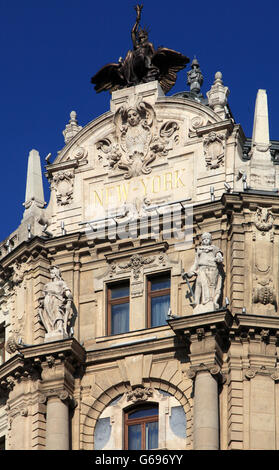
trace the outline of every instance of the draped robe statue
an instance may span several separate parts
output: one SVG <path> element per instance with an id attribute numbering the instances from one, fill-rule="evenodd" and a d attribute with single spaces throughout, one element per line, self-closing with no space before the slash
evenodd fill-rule
<path id="1" fill-rule="evenodd" d="M 194 263 L 190 270 L 185 274 L 188 278 L 196 276 L 194 299 L 193 308 L 194 306 L 194 313 L 202 313 L 220 309 L 219 302 L 223 280 L 221 269 L 223 258 L 221 250 L 216 246 L 212 244 L 212 238 L 210 233 L 203 233 L 201 245 L 197 249 Z"/>
<path id="2" fill-rule="evenodd" d="M 50 268 L 50 273 L 51 281 L 45 285 L 43 291 L 44 295 L 40 302 L 39 315 L 41 321 L 45 328 L 48 335 L 53 335 L 57 334 L 65 337 L 69 337 L 68 330 L 69 323 L 72 313 L 72 295 L 70 290 L 62 278 L 59 267 L 54 266 Z"/>

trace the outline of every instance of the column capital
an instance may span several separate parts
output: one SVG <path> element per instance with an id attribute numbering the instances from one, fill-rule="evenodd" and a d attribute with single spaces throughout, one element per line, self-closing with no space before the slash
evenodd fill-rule
<path id="1" fill-rule="evenodd" d="M 225 383 L 226 379 L 225 375 L 222 371 L 220 366 L 216 364 L 207 365 L 203 364 L 200 364 L 195 366 L 191 366 L 185 371 L 185 375 L 189 378 L 193 380 L 195 379 L 198 373 L 205 372 L 209 372 L 218 382 L 219 383 Z"/>

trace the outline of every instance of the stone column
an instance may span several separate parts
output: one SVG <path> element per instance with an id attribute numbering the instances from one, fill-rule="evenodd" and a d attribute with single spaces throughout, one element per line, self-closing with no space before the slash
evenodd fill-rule
<path id="1" fill-rule="evenodd" d="M 219 415 L 219 384 L 224 383 L 225 377 L 222 369 L 224 352 L 227 351 L 229 343 L 229 334 L 233 319 L 231 314 L 227 309 L 223 309 L 212 312 L 178 318 L 168 322 L 171 327 L 180 337 L 184 336 L 187 349 L 187 353 L 190 360 L 187 371 L 187 376 L 193 380 L 194 402 L 193 425 L 193 446 L 195 450 L 219 450 L 220 446 Z"/>
<path id="2" fill-rule="evenodd" d="M 219 414 L 218 391 L 218 384 L 216 379 L 209 371 L 205 370 L 197 373 L 195 380 L 194 399 L 194 432 L 193 436 L 194 440 L 194 450 L 219 450 Z"/>
<path id="3" fill-rule="evenodd" d="M 46 450 L 69 450 L 70 447 L 69 442 L 69 406 L 67 402 L 63 399 L 68 397 L 66 393 L 65 397 L 64 394 L 60 394 L 60 396 L 55 395 L 48 397 L 47 401 L 46 412 Z"/>

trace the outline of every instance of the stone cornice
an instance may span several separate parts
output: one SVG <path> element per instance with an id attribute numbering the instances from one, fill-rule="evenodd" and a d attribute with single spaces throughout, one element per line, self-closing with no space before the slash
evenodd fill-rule
<path id="1" fill-rule="evenodd" d="M 50 368 L 57 364 L 57 361 L 61 363 L 67 360 L 71 365 L 71 369 L 78 368 L 84 364 L 86 354 L 84 349 L 75 338 L 71 338 L 65 340 L 29 346 L 21 348 L 20 352 L 13 356 L 0 367 L 0 387 L 2 392 L 13 387 L 17 381 L 24 379 L 39 379 L 41 374 L 42 364 Z"/>
<path id="2" fill-rule="evenodd" d="M 263 341 L 270 341 L 271 337 L 273 337 L 275 342 L 277 342 L 279 335 L 279 318 L 271 316 L 264 316 L 248 314 L 236 314 L 234 318 L 234 324 L 231 330 L 231 337 L 248 338 L 255 338 L 256 335 Z"/>
<path id="3" fill-rule="evenodd" d="M 279 212 L 279 199 L 277 193 L 270 191 L 255 191 L 251 190 L 249 191 L 224 193 L 221 199 L 223 205 L 225 209 L 231 208 L 232 209 L 242 210 L 244 206 L 248 208 L 251 204 L 253 205 L 260 206 L 264 203 L 267 203 L 273 206 Z"/>
<path id="4" fill-rule="evenodd" d="M 136 253 L 137 254 L 145 254 L 158 251 L 167 251 L 169 247 L 169 245 L 166 241 L 161 243 L 157 243 L 145 245 L 138 247 L 130 248 L 132 249 L 122 250 L 121 252 L 106 254 L 104 255 L 108 262 L 113 261 L 111 260 L 115 261 L 122 258 L 131 256 Z"/>
<path id="5" fill-rule="evenodd" d="M 15 262 L 18 258 L 24 256 L 28 258 L 31 254 L 32 255 L 38 254 L 44 250 L 45 246 L 45 239 L 35 236 L 32 240 L 28 240 L 24 241 L 15 247 L 11 252 L 6 254 L 1 260 L 1 265 L 4 267 L 11 263 Z M 37 254 L 36 252 L 37 249 Z"/>
<path id="6" fill-rule="evenodd" d="M 142 341 L 132 340 L 127 338 L 125 342 L 124 341 L 118 344 L 116 344 L 112 347 L 108 345 L 105 347 L 99 345 L 95 348 L 87 351 L 87 356 L 86 365 L 90 365 L 107 362 L 115 361 L 125 357 L 137 354 L 163 354 L 168 353 L 172 356 L 175 351 L 180 348 L 185 350 L 185 346 L 181 341 L 181 346 L 177 345 L 177 339 L 172 334 L 171 336 L 159 338 L 147 338 Z"/>
<path id="7" fill-rule="evenodd" d="M 37 345 L 27 346 L 21 350 L 22 354 L 25 359 L 36 358 L 41 358 L 53 355 L 53 356 L 57 356 L 61 354 L 64 354 L 68 356 L 72 355 L 75 359 L 81 363 L 83 363 L 85 359 L 85 350 L 75 338 L 67 339 L 45 343 L 42 343 Z"/>
<path id="8" fill-rule="evenodd" d="M 232 132 L 234 126 L 232 120 L 228 119 L 217 123 L 212 123 L 208 124 L 205 126 L 199 127 L 196 131 L 197 136 L 201 136 L 210 132 L 214 131 L 214 132 L 218 131 L 227 130 L 230 132 Z"/>
<path id="9" fill-rule="evenodd" d="M 196 334 L 197 330 L 203 328 L 205 329 L 229 331 L 233 321 L 233 317 L 228 309 L 224 309 L 212 312 L 193 315 L 189 316 L 179 317 L 172 320 L 168 320 L 168 323 L 171 327 L 174 332 L 179 334 L 183 334 L 188 336 L 192 334 Z"/>

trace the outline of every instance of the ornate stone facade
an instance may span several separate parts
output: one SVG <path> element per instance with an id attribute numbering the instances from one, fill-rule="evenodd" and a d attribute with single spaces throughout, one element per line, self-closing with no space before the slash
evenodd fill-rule
<path id="1" fill-rule="evenodd" d="M 195 61 L 188 78 L 192 91 L 165 97 L 159 83 L 152 80 L 112 92 L 109 111 L 83 127 L 79 126 L 74 113 L 64 132 L 65 145 L 53 162 L 47 161 L 47 176 L 51 184 L 51 196 L 47 208 L 37 204 L 36 210 L 26 213 L 19 227 L 0 246 L 0 327 L 5 336 L 0 374 L 0 438 L 5 437 L 6 449 L 120 450 L 126 447 L 130 413 L 152 408 L 157 449 L 184 450 L 279 449 L 278 419 L 279 372 L 278 367 L 279 202 L 273 183 L 279 179 L 279 167 L 273 160 L 263 161 L 270 150 L 269 136 L 259 133 L 258 123 L 267 118 L 266 94 L 260 89 L 258 93 L 253 138 L 251 142 L 233 118 L 227 103 L 229 92 L 218 72 L 206 99 L 201 96 L 202 75 Z M 41 185 L 33 182 L 31 169 L 27 184 L 28 201 L 43 201 Z M 38 163 L 38 154 L 34 150 L 29 157 Z"/>

